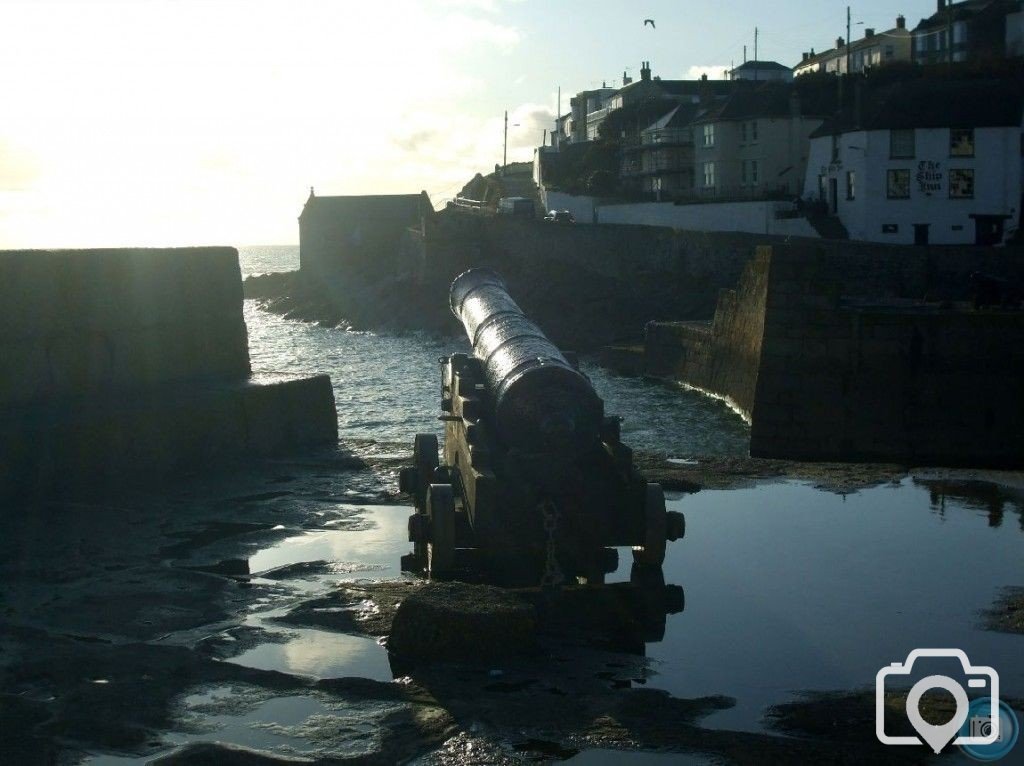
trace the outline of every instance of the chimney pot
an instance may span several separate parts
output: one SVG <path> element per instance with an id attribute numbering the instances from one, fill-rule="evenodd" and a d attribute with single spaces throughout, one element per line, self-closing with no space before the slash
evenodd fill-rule
<path id="1" fill-rule="evenodd" d="M 898 29 L 906 29 L 906 20 L 903 15 L 899 15 L 896 20 L 896 24 Z"/>
<path id="2" fill-rule="evenodd" d="M 841 48 L 844 46 L 845 42 L 843 37 L 838 37 L 836 40 L 836 49 Z"/>

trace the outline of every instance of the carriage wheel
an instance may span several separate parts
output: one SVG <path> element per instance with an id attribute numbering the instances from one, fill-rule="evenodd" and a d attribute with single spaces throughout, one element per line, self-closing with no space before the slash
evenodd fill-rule
<path id="1" fill-rule="evenodd" d="M 419 470 L 422 477 L 431 477 L 439 464 L 438 453 L 438 440 L 436 435 L 420 433 L 414 437 L 414 463 Z"/>
<path id="2" fill-rule="evenodd" d="M 427 514 L 429 521 L 430 537 L 428 545 L 428 570 L 431 577 L 443 576 L 453 569 L 455 548 L 455 508 L 453 491 L 451 484 L 430 484 L 427 496 Z"/>
<path id="3" fill-rule="evenodd" d="M 634 563 L 640 566 L 661 567 L 665 558 L 668 527 L 668 521 L 663 490 L 659 484 L 653 483 L 648 483 L 646 488 L 645 503 L 645 530 L 644 545 L 633 548 Z"/>

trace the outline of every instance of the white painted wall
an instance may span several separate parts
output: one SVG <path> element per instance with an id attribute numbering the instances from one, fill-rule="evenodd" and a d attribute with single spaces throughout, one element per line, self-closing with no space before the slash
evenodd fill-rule
<path id="1" fill-rule="evenodd" d="M 578 196 L 550 190 L 540 186 L 540 195 L 545 212 L 552 210 L 568 210 L 574 217 L 579 224 L 589 224 L 594 223 L 594 211 L 596 203 L 595 198 L 588 196 Z"/>
<path id="2" fill-rule="evenodd" d="M 739 232 L 817 238 L 818 234 L 804 218 L 788 219 L 778 219 L 774 216 L 777 210 L 787 210 L 792 208 L 791 203 L 775 201 L 752 201 L 748 202 L 714 203 L 679 205 L 669 203 L 646 203 L 603 205 L 598 208 L 598 223 L 607 223 L 649 225 L 696 231 Z"/>
<path id="3" fill-rule="evenodd" d="M 1024 10 L 1006 15 L 1006 53 L 1007 57 L 1018 56 L 1024 55 Z"/>
<path id="4" fill-rule="evenodd" d="M 970 214 L 1012 216 L 1005 223 L 1007 237 L 1018 227 L 1021 194 L 1020 128 L 979 128 L 975 130 L 975 158 L 949 157 L 949 129 L 917 129 L 915 137 L 915 157 L 911 159 L 891 159 L 889 130 L 851 132 L 840 136 L 838 162 L 831 162 L 832 136 L 812 139 L 804 190 L 805 199 L 818 199 L 819 176 L 838 179 L 838 215 L 849 232 L 851 239 L 900 244 L 914 244 L 914 224 L 929 224 L 929 244 L 973 244 L 975 240 L 975 223 Z M 950 199 L 948 191 L 949 170 L 969 167 L 975 171 L 975 193 L 973 199 Z M 890 168 L 910 170 L 911 182 L 910 199 L 887 199 L 887 172 Z M 853 170 L 856 175 L 856 199 L 846 199 L 846 172 Z M 939 190 L 928 192 L 922 186 L 922 173 L 935 173 Z M 883 225 L 896 225 L 896 233 L 883 233 Z"/>

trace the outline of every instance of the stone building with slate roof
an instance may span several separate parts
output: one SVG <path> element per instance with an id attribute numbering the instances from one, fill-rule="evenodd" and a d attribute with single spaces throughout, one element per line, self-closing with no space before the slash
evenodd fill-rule
<path id="1" fill-rule="evenodd" d="M 317 196 L 312 189 L 299 217 L 300 235 L 300 271 L 306 275 L 327 276 L 340 273 L 381 273 L 394 268 L 402 252 L 408 229 L 413 228 L 422 231 L 434 213 L 428 194 L 332 196 Z"/>

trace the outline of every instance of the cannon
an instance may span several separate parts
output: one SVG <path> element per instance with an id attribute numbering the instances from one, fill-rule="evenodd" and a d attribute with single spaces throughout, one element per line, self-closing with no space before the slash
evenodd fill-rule
<path id="1" fill-rule="evenodd" d="M 444 445 L 440 459 L 437 436 L 417 434 L 413 447 L 413 464 L 400 472 L 400 489 L 414 497 L 415 509 L 407 525 L 414 550 L 402 560 L 403 569 L 442 578 L 476 573 L 492 582 L 512 586 L 557 586 L 564 582 L 603 583 L 605 575 L 618 569 L 618 547 L 632 547 L 635 569 L 660 571 L 668 542 L 684 536 L 685 521 L 681 513 L 667 512 L 661 485 L 648 483 L 634 465 L 632 451 L 620 440 L 621 418 L 604 414 L 604 404 L 572 355 L 561 352 L 521 310 L 496 271 L 477 268 L 457 276 L 450 289 L 450 308 L 466 329 L 474 354 L 457 353 L 441 358 L 441 418 L 444 422 Z"/>

